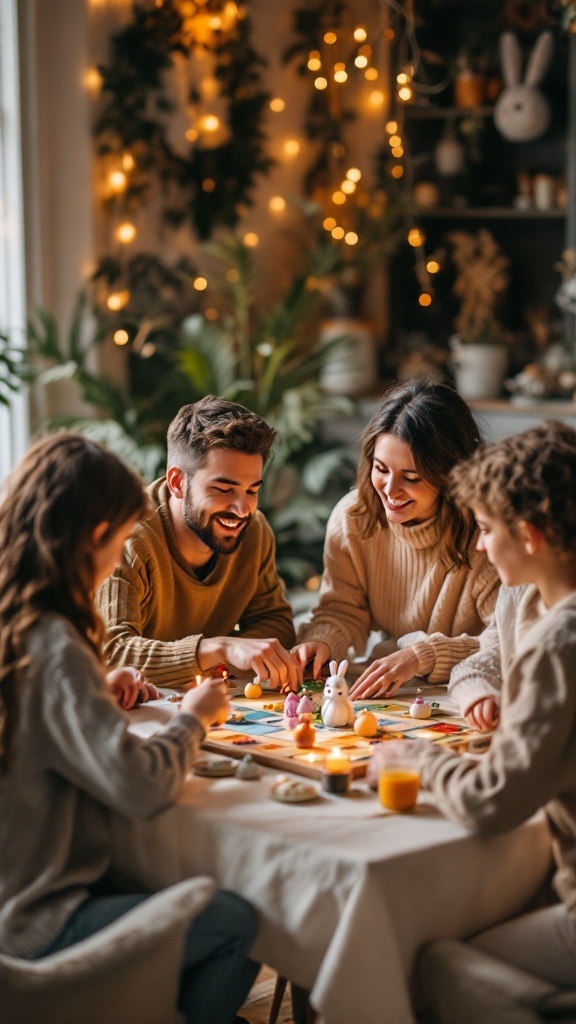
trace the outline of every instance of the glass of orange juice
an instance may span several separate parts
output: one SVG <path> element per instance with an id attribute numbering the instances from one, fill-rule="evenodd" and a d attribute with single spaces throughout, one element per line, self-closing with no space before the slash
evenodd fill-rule
<path id="1" fill-rule="evenodd" d="M 418 763 L 418 756 L 408 750 L 404 752 L 391 751 L 389 756 L 384 750 L 380 749 L 378 761 L 378 793 L 381 804 L 386 808 L 393 811 L 410 811 L 416 806 L 420 783 L 420 775 Z"/>

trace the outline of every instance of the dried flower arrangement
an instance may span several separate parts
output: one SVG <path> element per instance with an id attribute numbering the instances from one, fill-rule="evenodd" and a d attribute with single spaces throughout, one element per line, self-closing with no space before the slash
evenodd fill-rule
<path id="1" fill-rule="evenodd" d="M 451 250 L 450 255 L 457 274 L 451 291 L 461 300 L 460 312 L 454 321 L 454 329 L 463 344 L 498 344 L 505 340 L 503 329 L 498 316 L 509 282 L 508 270 L 510 262 L 491 233 L 485 229 L 481 229 L 476 233 L 461 231 L 452 232 L 447 236 Z"/>

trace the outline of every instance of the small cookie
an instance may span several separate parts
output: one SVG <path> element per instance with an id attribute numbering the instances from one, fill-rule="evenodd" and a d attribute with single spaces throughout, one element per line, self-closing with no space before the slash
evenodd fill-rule
<path id="1" fill-rule="evenodd" d="M 279 776 L 272 784 L 270 790 L 270 796 L 274 799 L 281 802 L 292 803 L 304 802 L 316 799 L 318 796 L 318 791 L 313 785 L 295 780 L 285 776 Z"/>
<path id="2" fill-rule="evenodd" d="M 241 761 L 236 768 L 235 772 L 235 776 L 243 780 L 255 780 L 259 779 L 262 773 L 260 768 L 249 753 Z"/>
<path id="3" fill-rule="evenodd" d="M 195 762 L 193 766 L 194 773 L 201 776 L 212 777 L 221 777 L 234 775 L 236 770 L 236 766 L 235 762 L 229 759 L 210 760 L 206 759 L 202 759 Z"/>

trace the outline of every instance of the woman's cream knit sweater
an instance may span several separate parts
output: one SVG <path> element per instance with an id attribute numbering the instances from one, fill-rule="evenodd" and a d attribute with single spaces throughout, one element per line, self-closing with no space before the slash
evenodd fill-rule
<path id="1" fill-rule="evenodd" d="M 310 621 L 301 627 L 298 636 L 300 642 L 312 639 L 326 641 L 334 659 L 346 658 L 352 647 L 356 657 L 363 655 L 371 630 L 382 630 L 397 640 L 416 630 L 427 635 L 413 643 L 419 659 L 418 675 L 425 676 L 432 682 L 446 682 L 452 667 L 478 649 L 477 636 L 493 615 L 499 584 L 498 576 L 482 552 L 470 551 L 471 568 L 459 567 L 449 572 L 439 560 L 439 539 L 434 519 L 412 527 L 390 524 L 379 527 L 369 540 L 361 536 L 367 519 L 349 513 L 357 501 L 357 491 L 353 491 L 338 503 L 329 519 L 324 554 L 324 570 L 319 602 Z"/>

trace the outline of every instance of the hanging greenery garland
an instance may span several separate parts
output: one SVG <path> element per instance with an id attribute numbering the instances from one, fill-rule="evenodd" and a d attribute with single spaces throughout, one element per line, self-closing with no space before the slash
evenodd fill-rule
<path id="1" fill-rule="evenodd" d="M 270 97 L 262 86 L 261 71 L 265 63 L 252 47 L 250 21 L 245 8 L 229 0 L 210 0 L 202 4 L 189 0 L 142 0 L 134 3 L 130 22 L 111 38 L 111 58 L 101 69 L 103 107 L 95 127 L 98 151 L 106 166 L 107 200 L 116 213 L 131 214 L 149 198 L 152 192 L 159 190 L 164 220 L 176 227 L 188 220 L 202 240 L 210 236 L 217 225 L 234 226 L 251 197 L 257 175 L 267 173 L 274 162 L 265 154 L 264 111 Z"/>

